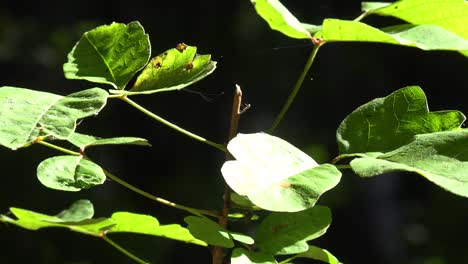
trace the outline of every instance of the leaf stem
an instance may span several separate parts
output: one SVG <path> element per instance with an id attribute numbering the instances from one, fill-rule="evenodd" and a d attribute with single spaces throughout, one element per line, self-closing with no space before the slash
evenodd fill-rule
<path id="1" fill-rule="evenodd" d="M 218 218 L 219 214 L 216 212 L 212 211 L 193 208 L 177 204 L 164 199 L 153 195 L 142 190 L 130 184 L 114 175 L 108 171 L 104 169 L 103 170 L 107 177 L 127 188 L 147 198 L 158 202 L 171 207 L 186 211 L 198 216 L 205 217 L 201 214 L 212 216 Z"/>
<path id="2" fill-rule="evenodd" d="M 123 253 L 130 258 L 134 260 L 138 263 L 144 264 L 148 264 L 150 262 L 147 262 L 141 259 L 127 250 L 122 247 L 104 235 L 102 237 L 104 240 L 105 241 L 118 250 Z"/>
<path id="3" fill-rule="evenodd" d="M 43 145 L 56 150 L 63 152 L 67 154 L 78 156 L 82 155 L 81 154 L 81 153 L 69 150 L 51 143 L 41 140 L 39 140 L 35 142 L 42 145 Z"/>
<path id="4" fill-rule="evenodd" d="M 300 76 L 299 77 L 295 85 L 281 111 L 277 116 L 272 126 L 268 131 L 271 135 L 273 133 L 281 121 L 291 105 L 300 89 L 303 82 L 313 62 L 320 47 L 323 43 L 319 43 L 315 45 L 314 45 L 307 61 Z"/>
<path id="5" fill-rule="evenodd" d="M 347 164 L 343 164 L 345 165 L 333 165 L 338 169 L 351 169 L 351 166 Z"/>
<path id="6" fill-rule="evenodd" d="M 224 152 L 226 152 L 227 151 L 224 145 L 219 144 L 206 139 L 186 130 L 162 118 L 143 107 L 138 104 L 130 99 L 126 96 L 121 96 L 120 99 L 121 99 L 129 104 L 138 110 L 152 118 L 165 125 L 177 131 L 190 137 L 191 138 L 207 144 L 220 150 Z"/>
<path id="7" fill-rule="evenodd" d="M 360 21 L 366 17 L 370 12 L 368 11 L 366 11 L 364 12 L 356 18 L 352 21 Z"/>

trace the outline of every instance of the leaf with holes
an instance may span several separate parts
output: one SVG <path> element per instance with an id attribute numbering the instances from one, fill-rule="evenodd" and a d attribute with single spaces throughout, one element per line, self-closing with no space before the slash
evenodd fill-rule
<path id="1" fill-rule="evenodd" d="M 227 148 L 237 160 L 225 162 L 221 170 L 224 178 L 230 187 L 237 193 L 248 197 L 250 201 L 260 208 L 273 211 L 299 211 L 312 207 L 323 193 L 337 185 L 341 177 L 341 173 L 335 166 L 328 164 L 319 165 L 310 157 L 289 143 L 279 138 L 263 133 L 255 133 L 253 134 L 239 134 L 230 141 Z"/>
<path id="2" fill-rule="evenodd" d="M 14 87 L 0 87 L 0 144 L 6 147 L 14 150 L 18 148 L 28 146 L 37 138 L 41 136 L 52 136 L 59 139 L 66 139 L 75 131 L 77 124 L 77 120 L 98 114 L 101 109 L 106 105 L 108 93 L 104 90 L 99 88 L 93 88 L 74 93 L 67 96 L 62 96 L 50 93 Z"/>
<path id="3" fill-rule="evenodd" d="M 69 79 L 81 79 L 96 83 L 103 83 L 112 85 L 116 89 L 124 89 L 126 85 L 136 73 L 146 65 L 150 57 L 151 49 L 148 36 L 139 22 L 133 21 L 128 24 L 116 23 L 100 26 L 83 34 L 81 38 L 76 44 L 68 55 L 68 62 L 63 65 L 65 77 Z"/>
<path id="4" fill-rule="evenodd" d="M 170 49 L 152 59 L 138 77 L 130 91 L 111 91 L 115 93 L 131 95 L 134 94 L 147 94 L 168 91 L 180 90 L 210 75 L 216 69 L 216 62 L 211 60 L 211 55 L 201 55 L 196 53 L 197 48 L 193 46 L 189 46 L 185 44 L 179 44 L 176 48 Z"/>
<path id="5" fill-rule="evenodd" d="M 279 212 L 273 212 L 263 220 L 258 229 L 255 239 L 257 247 L 261 252 L 276 255 L 295 254 L 305 252 L 309 249 L 307 242 L 323 235 L 328 228 L 331 222 L 331 211 L 326 207 L 320 206 L 316 206 L 300 212 L 289 213 Z"/>
<path id="6" fill-rule="evenodd" d="M 103 184 L 106 178 L 105 174 L 101 167 L 91 161 L 84 159 L 80 156 L 65 155 L 63 156 L 58 156 L 47 159 L 40 163 L 37 169 L 37 176 L 40 182 L 47 187 L 58 190 L 69 191 L 78 191 L 96 186 L 97 185 Z"/>
<path id="7" fill-rule="evenodd" d="M 450 192 L 464 197 L 468 197 L 468 129 L 462 129 L 458 130 L 416 135 L 411 142 L 392 151 L 377 156 L 358 158 L 352 160 L 350 164 L 353 171 L 362 177 L 370 177 L 380 175 L 385 173 L 402 171 L 407 172 L 412 172 L 420 175 L 437 185 Z"/>
<path id="8" fill-rule="evenodd" d="M 359 107 L 343 120 L 337 131 L 337 139 L 339 147 L 341 153 L 386 152 L 397 148 L 410 142 L 416 134 L 437 132 L 458 129 L 465 120 L 465 116 L 460 111 L 441 111 L 429 112 L 426 96 L 421 88 L 416 86 L 410 86 L 398 90 L 383 98 L 377 98 Z"/>

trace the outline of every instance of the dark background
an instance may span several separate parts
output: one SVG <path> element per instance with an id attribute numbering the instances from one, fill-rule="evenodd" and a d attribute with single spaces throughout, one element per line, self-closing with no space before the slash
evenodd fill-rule
<path id="1" fill-rule="evenodd" d="M 264 131 L 270 127 L 301 71 L 311 49 L 307 41 L 290 39 L 270 29 L 255 12 L 249 1 L 128 1 L 124 2 L 86 1 L 46 1 L 36 2 L 7 0 L 0 3 L 0 86 L 15 86 L 67 94 L 97 85 L 82 81 L 66 80 L 61 72 L 66 56 L 82 33 L 98 25 L 139 20 L 151 38 L 153 56 L 182 42 L 197 46 L 200 54 L 210 54 L 218 64 L 217 70 L 207 78 L 189 87 L 191 91 L 202 93 L 209 101 L 194 93 L 181 91 L 134 98 L 137 102 L 170 121 L 215 142 L 226 143 L 232 95 L 235 83 L 242 86 L 246 103 L 253 106 L 242 118 L 239 131 L 245 133 Z M 344 173 L 341 183 L 322 197 L 319 203 L 330 207 L 333 213 L 333 222 L 327 233 L 311 243 L 328 249 L 344 263 L 396 263 L 429 264 L 463 263 L 468 257 L 467 200 L 444 191 L 421 177 L 409 174 L 387 175 L 364 180 L 350 173 Z M 431 110 L 457 109 L 468 113 L 466 97 L 468 60 L 460 54 L 442 51 L 424 52 L 417 49 L 386 45 L 356 43 L 326 44 L 321 50 L 298 96 L 276 134 L 308 153 L 322 163 L 338 155 L 334 132 L 342 119 L 357 107 L 373 98 L 385 96 L 399 88 L 410 85 L 419 85 L 426 91 Z M 89 156 L 121 178 L 149 192 L 181 204 L 200 208 L 219 209 L 222 204 L 223 181 L 219 170 L 224 160 L 223 153 L 189 138 L 158 123 L 119 101 L 110 100 L 99 116 L 84 120 L 77 131 L 103 137 L 118 136 L 136 136 L 148 139 L 154 147 L 103 147 L 92 150 Z M 0 197 L 0 213 L 6 213 L 11 205 L 54 215 L 77 199 L 90 199 L 95 206 L 96 216 L 109 217 L 114 211 L 127 211 L 155 215 L 162 224 L 183 223 L 185 213 L 150 201 L 110 181 L 92 189 L 74 193 L 56 191 L 43 187 L 35 177 L 36 166 L 43 160 L 59 153 L 41 146 L 17 150 L 0 149 L 1 178 Z M 0 254 L 2 263 L 59 263 L 76 264 L 133 262 L 99 239 L 58 229 L 46 229 L 34 232 L 0 223 Z M 210 253 L 204 248 L 150 236 L 118 234 L 113 239 L 141 257 L 153 263 L 210 263 Z M 326 17 L 351 19 L 361 14 L 359 1 L 284 1 L 282 1 L 301 21 L 318 24 Z M 379 26 L 396 22 L 387 18 L 368 18 L 364 21 Z M 253 231 L 237 225 L 238 230 Z"/>

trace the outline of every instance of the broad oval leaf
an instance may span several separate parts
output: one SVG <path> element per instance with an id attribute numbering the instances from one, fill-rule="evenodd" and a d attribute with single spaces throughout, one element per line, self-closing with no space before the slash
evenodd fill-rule
<path id="1" fill-rule="evenodd" d="M 183 219 L 187 224 L 191 234 L 197 238 L 211 245 L 220 246 L 230 248 L 234 246 L 233 239 L 246 244 L 253 244 L 253 239 L 246 235 L 234 232 L 228 231 L 217 223 L 209 219 L 196 216 L 189 216 Z"/>
<path id="2" fill-rule="evenodd" d="M 237 160 L 225 162 L 221 170 L 224 178 L 230 187 L 238 194 L 247 196 L 256 206 L 273 211 L 299 211 L 312 207 L 321 194 L 337 185 L 342 174 L 332 165 L 326 164 L 320 166 L 310 157 L 289 143 L 279 138 L 263 133 L 255 133 L 253 134 L 239 134 L 229 142 L 227 148 Z"/>
<path id="3" fill-rule="evenodd" d="M 358 21 L 350 21 L 335 19 L 325 19 L 323 24 L 322 31 L 315 34 L 328 42 L 344 42 L 348 41 L 367 42 L 373 42 L 400 45 L 411 47 L 416 47 L 425 50 L 450 50 L 457 51 L 468 50 L 468 40 L 460 36 L 437 25 L 413 25 L 407 24 L 378 29 Z"/>
<path id="4" fill-rule="evenodd" d="M 124 89 L 126 85 L 131 79 L 137 71 L 141 70 L 147 63 L 150 57 L 151 49 L 148 36 L 139 22 L 133 21 L 128 24 L 116 23 L 100 26 L 84 34 L 68 55 L 68 62 L 63 65 L 65 77 L 69 79 L 81 79 L 97 83 L 104 83 L 112 85 L 115 89 Z"/>
<path id="5" fill-rule="evenodd" d="M 410 142 L 414 135 L 418 134 L 444 131 L 458 129 L 466 119 L 462 112 L 456 111 L 441 111 L 429 112 L 426 96 L 420 87 L 414 86 L 409 86 L 396 91 L 386 97 L 375 99 L 359 107 L 343 120 L 337 131 L 337 139 L 339 147 L 341 153 L 387 152 Z"/>
<path id="6" fill-rule="evenodd" d="M 40 182 L 47 187 L 54 189 L 66 191 L 78 191 L 96 186 L 104 183 L 106 177 L 104 172 L 100 166 L 88 160 L 84 159 L 80 156 L 65 155 L 63 156 L 58 156 L 47 159 L 40 163 L 37 170 L 37 176 Z"/>
<path id="7" fill-rule="evenodd" d="M 297 255 L 297 258 L 306 258 L 310 259 L 319 260 L 326 263 L 333 264 L 340 264 L 340 263 L 337 258 L 330 253 L 330 252 L 325 249 L 320 248 L 312 245 L 309 245 L 309 249 L 307 251 Z"/>
<path id="8" fill-rule="evenodd" d="M 289 213 L 277 212 L 273 212 L 263 220 L 258 229 L 255 237 L 257 248 L 262 252 L 274 255 L 295 254 L 305 252 L 309 249 L 307 241 L 317 238 L 324 234 L 328 228 L 331 222 L 331 212 L 327 207 L 321 206 L 316 206 L 300 212 Z"/>
<path id="9" fill-rule="evenodd" d="M 304 25 L 292 14 L 290 12 L 280 1 L 276 0 L 251 0 L 252 3 L 256 11 L 269 25 L 271 29 L 276 30 L 291 38 L 304 39 L 310 39 L 311 35 Z"/>
<path id="10" fill-rule="evenodd" d="M 81 149 L 93 146 L 112 145 L 131 145 L 152 146 L 146 139 L 135 137 L 123 137 L 105 138 L 101 138 L 93 136 L 78 133 L 74 133 L 66 140 Z"/>
<path id="11" fill-rule="evenodd" d="M 277 264 L 277 262 L 272 255 L 265 254 L 261 252 L 258 252 L 248 251 L 242 248 L 235 248 L 232 253 L 231 256 L 231 264 Z"/>
<path id="12" fill-rule="evenodd" d="M 359 158 L 352 160 L 350 164 L 354 172 L 363 177 L 371 177 L 390 172 L 403 171 L 416 173 L 426 178 L 437 185 L 450 192 L 464 197 L 468 197 L 468 153 L 467 149 L 468 143 L 468 129 L 461 129 L 459 130 L 416 135 L 412 142 L 399 148 L 384 154 L 380 155 L 375 158 Z"/>
<path id="13" fill-rule="evenodd" d="M 196 53 L 198 48 L 181 43 L 176 48 L 170 49 L 152 59 L 138 77 L 134 85 L 129 92 L 125 91 L 113 91 L 116 93 L 121 93 L 130 95 L 135 94 L 148 94 L 166 91 L 180 90 L 204 78 L 213 72 L 216 67 L 216 62 L 211 60 L 211 55 L 201 55 Z"/>
<path id="14" fill-rule="evenodd" d="M 18 148 L 27 146 L 40 136 L 52 136 L 59 139 L 66 139 L 75 131 L 77 120 L 97 114 L 106 105 L 108 93 L 104 90 L 99 88 L 93 88 L 74 93 L 67 96 L 62 96 L 50 93 L 14 87 L 0 87 L 0 144 L 13 150 Z"/>

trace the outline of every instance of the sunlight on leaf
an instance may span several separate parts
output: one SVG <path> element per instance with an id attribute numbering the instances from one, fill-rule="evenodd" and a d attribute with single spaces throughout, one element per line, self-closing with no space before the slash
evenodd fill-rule
<path id="1" fill-rule="evenodd" d="M 310 259 L 319 260 L 326 263 L 333 264 L 340 264 L 340 263 L 336 257 L 334 256 L 328 251 L 324 249 L 315 246 L 309 245 L 309 249 L 305 252 L 302 253 L 297 256 L 297 258 L 306 258 Z"/>
<path id="2" fill-rule="evenodd" d="M 235 248 L 232 253 L 231 258 L 231 264 L 277 264 L 277 262 L 272 255 L 265 254 L 261 252 L 256 252 L 248 251 L 242 248 Z"/>

